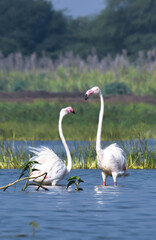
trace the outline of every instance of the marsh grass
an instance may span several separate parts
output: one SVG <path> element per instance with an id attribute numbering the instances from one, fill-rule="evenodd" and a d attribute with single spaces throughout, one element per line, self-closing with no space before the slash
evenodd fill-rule
<path id="1" fill-rule="evenodd" d="M 156 151 L 148 147 L 148 141 L 145 139 L 141 138 L 137 140 L 133 140 L 129 141 L 129 146 L 121 141 L 120 145 L 124 150 L 127 161 L 127 168 L 132 169 L 150 169 L 148 168 L 155 169 L 156 167 Z M 83 150 L 81 145 L 76 146 L 76 147 L 72 153 L 73 155 L 73 169 L 82 168 L 90 169 L 94 169 L 98 168 L 97 162 L 96 159 L 96 151 L 94 146 L 90 143 L 89 145 L 85 146 Z M 76 153 L 79 152 L 79 149 L 81 153 L 79 158 L 78 158 Z"/>
<path id="2" fill-rule="evenodd" d="M 148 147 L 148 143 L 146 139 L 142 138 L 139 136 L 138 135 L 139 139 L 136 141 L 131 141 L 131 147 L 129 151 L 128 152 L 124 146 L 124 148 L 127 160 L 127 164 L 128 168 L 135 169 L 150 169 L 148 168 L 155 169 L 156 167 L 156 149 L 151 149 Z"/>
<path id="3" fill-rule="evenodd" d="M 156 167 L 156 151 L 148 146 L 148 142 L 145 138 L 141 138 L 137 140 L 133 140 L 129 141 L 129 144 L 122 142 L 120 142 L 120 145 L 124 150 L 126 156 L 127 162 L 127 168 L 134 169 L 148 169 L 150 168 L 155 169 Z M 71 152 L 73 164 L 73 169 L 94 169 L 98 168 L 96 157 L 95 142 L 88 142 L 85 144 L 83 143 L 75 144 L 72 149 Z M 12 145 L 1 143 L 0 146 L 0 169 L 17 169 L 22 168 L 22 167 L 26 161 L 27 162 L 29 158 L 30 160 L 30 155 L 27 153 L 23 151 L 16 149 L 16 151 L 13 151 Z M 61 157 L 62 159 L 66 159 L 66 156 L 64 152 Z"/>
<path id="4" fill-rule="evenodd" d="M 28 155 L 22 150 L 18 150 L 18 147 L 15 152 L 14 149 L 13 144 L 12 144 L 1 142 L 0 145 L 0 169 L 17 169 L 22 167 L 22 166 L 28 158 Z"/>
<path id="5" fill-rule="evenodd" d="M 86 169 L 96 169 L 97 167 L 96 155 L 96 151 L 94 146 L 93 144 L 95 143 L 89 142 L 91 143 L 87 143 L 86 147 L 83 142 L 83 144 L 77 144 L 73 149 L 72 153 L 73 165 L 73 169 L 81 168 Z"/>

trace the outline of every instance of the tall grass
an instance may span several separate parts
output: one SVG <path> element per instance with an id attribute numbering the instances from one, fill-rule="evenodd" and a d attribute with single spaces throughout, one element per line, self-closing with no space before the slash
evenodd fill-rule
<path id="1" fill-rule="evenodd" d="M 55 61 L 44 56 L 42 58 L 38 58 L 35 54 L 29 57 L 25 57 L 18 53 L 9 55 L 7 58 L 0 56 L 0 91 L 7 92 L 13 92 L 23 90 L 28 90 L 32 91 L 41 90 L 56 92 L 66 91 L 68 92 L 81 91 L 83 92 L 90 87 L 97 85 L 103 90 L 108 84 L 116 82 L 125 84 L 132 94 L 139 95 L 155 95 L 156 91 L 156 86 L 155 82 L 156 76 L 156 53 L 155 49 L 148 52 L 146 56 L 139 53 L 138 58 L 135 62 L 131 63 L 125 53 L 118 55 L 113 59 L 109 56 L 99 60 L 96 55 L 90 55 L 85 61 L 78 56 L 74 56 L 72 52 L 62 55 Z"/>
<path id="2" fill-rule="evenodd" d="M 126 157 L 127 161 L 127 168 L 134 169 L 147 169 L 151 168 L 155 169 L 156 167 L 156 152 L 155 150 L 148 147 L 147 140 L 141 138 L 137 141 L 131 140 L 130 145 L 128 148 L 126 142 L 121 144 L 125 152 Z M 96 158 L 95 143 L 91 142 L 85 145 L 83 144 L 75 144 L 71 152 L 73 165 L 72 169 L 94 169 L 98 168 L 97 162 Z M 24 163 L 30 159 L 30 154 L 21 150 L 16 149 L 16 151 L 13 151 L 13 144 L 14 143 L 5 145 L 4 142 L 0 144 L 0 169 L 8 169 L 12 168 L 13 169 L 17 169 L 22 167 Z M 66 159 L 66 155 L 63 153 L 61 157 L 62 159 Z"/>
<path id="3" fill-rule="evenodd" d="M 139 131 L 138 133 L 137 131 L 136 136 L 138 140 L 137 141 L 131 140 L 130 143 L 129 151 L 126 150 L 126 146 L 123 146 L 127 158 L 127 162 L 128 168 L 135 169 L 141 169 L 156 168 L 156 148 L 152 149 L 151 150 L 148 146 L 148 141 L 142 137 L 142 135 Z"/>
<path id="4" fill-rule="evenodd" d="M 14 152 L 13 144 L 5 143 L 6 142 L 1 142 L 0 145 L 0 169 L 17 169 L 22 167 L 22 166 L 28 158 L 28 155 L 22 150 L 15 149 L 17 150 L 15 151 Z"/>

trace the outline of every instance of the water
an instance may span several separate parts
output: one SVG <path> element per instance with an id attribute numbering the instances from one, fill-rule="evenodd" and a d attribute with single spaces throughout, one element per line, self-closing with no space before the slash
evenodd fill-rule
<path id="1" fill-rule="evenodd" d="M 61 186 L 50 187 L 48 192 L 42 190 L 37 192 L 33 187 L 29 187 L 27 191 L 23 192 L 21 190 L 23 183 L 17 185 L 16 188 L 12 187 L 8 188 L 5 192 L 0 189 L 0 239 L 38 239 L 76 240 L 80 240 L 123 239 L 139 239 L 143 240 L 152 239 L 156 239 L 156 229 L 155 225 L 156 219 L 156 190 L 155 186 L 156 170 L 129 170 L 130 176 L 126 178 L 122 177 L 118 179 L 118 186 L 114 188 L 112 177 L 108 178 L 107 184 L 110 185 L 105 187 L 101 185 L 102 181 L 100 170 L 72 170 L 68 176 L 60 182 Z M 4 185 L 15 180 L 19 177 L 20 170 L 0 170 L 0 186 Z M 65 188 L 67 182 L 67 178 L 74 175 L 79 176 L 85 181 L 80 185 L 84 190 L 76 193 L 72 187 L 67 192 Z M 35 237 L 32 236 L 32 227 L 29 223 L 35 220 L 40 228 L 35 231 Z"/>

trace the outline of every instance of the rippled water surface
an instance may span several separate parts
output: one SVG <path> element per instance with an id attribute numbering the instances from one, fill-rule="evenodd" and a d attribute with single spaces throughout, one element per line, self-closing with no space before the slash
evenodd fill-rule
<path id="1" fill-rule="evenodd" d="M 79 240 L 83 239 L 87 240 L 114 239 L 156 239 L 156 189 L 155 185 L 156 175 L 156 170 L 129 170 L 130 176 L 126 178 L 118 178 L 118 186 L 114 188 L 112 179 L 108 178 L 107 184 L 110 185 L 105 187 L 101 185 L 102 181 L 100 170 L 72 170 L 68 177 L 60 182 L 61 186 L 49 187 L 48 193 L 43 190 L 37 192 L 33 187 L 29 187 L 25 193 L 21 191 L 23 183 L 17 185 L 15 190 L 14 186 L 4 191 L 0 190 L 0 239 L 58 239 Z M 0 185 L 2 186 L 17 179 L 20 173 L 20 170 L 0 170 Z M 80 192 L 75 192 L 73 188 L 69 188 L 69 191 L 66 191 L 65 187 L 67 183 L 67 178 L 75 175 L 80 176 L 85 182 L 80 185 L 84 190 Z M 35 231 L 35 237 L 32 236 L 32 227 L 29 223 L 35 220 L 40 228 Z"/>

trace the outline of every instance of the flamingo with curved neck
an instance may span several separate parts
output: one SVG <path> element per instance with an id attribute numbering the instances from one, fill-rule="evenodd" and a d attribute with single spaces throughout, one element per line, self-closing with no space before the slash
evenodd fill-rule
<path id="1" fill-rule="evenodd" d="M 63 108 L 60 112 L 59 124 L 58 125 L 59 133 L 60 137 L 65 149 L 67 157 L 67 172 L 69 173 L 71 171 L 72 165 L 72 160 L 70 152 L 67 144 L 63 134 L 62 125 L 62 121 L 65 115 L 69 113 L 74 113 L 75 115 L 75 111 L 70 107 L 68 107 L 68 109 L 67 107 L 65 111 Z"/>
<path id="2" fill-rule="evenodd" d="M 99 87 L 96 86 L 88 90 L 85 95 L 85 100 L 87 100 L 91 94 L 98 94 L 100 97 L 101 106 L 100 109 L 98 127 L 97 132 L 96 145 L 97 161 L 98 165 L 102 172 L 103 184 L 106 185 L 106 179 L 109 175 L 113 177 L 114 183 L 116 186 L 117 184 L 117 177 L 120 176 L 124 175 L 125 176 L 129 175 L 126 171 L 126 158 L 125 158 L 123 150 L 115 143 L 110 145 L 104 149 L 101 149 L 101 139 L 102 125 L 104 113 L 104 99 L 101 91 Z"/>
<path id="3" fill-rule="evenodd" d="M 43 173 L 47 173 L 46 179 L 44 180 L 43 184 L 46 185 L 55 185 L 61 180 L 71 171 L 72 165 L 72 160 L 70 152 L 63 134 L 62 127 L 62 121 L 65 115 L 69 114 L 70 113 L 75 113 L 72 107 L 69 107 L 61 109 L 59 119 L 58 125 L 59 133 L 60 137 L 65 149 L 67 157 L 67 167 L 64 163 L 52 150 L 46 147 L 42 146 L 38 148 L 30 147 L 30 152 L 31 152 L 36 155 L 34 156 L 29 160 L 32 161 L 36 161 L 40 164 L 33 164 L 32 167 L 31 177 L 35 177 L 42 174 Z M 40 177 L 35 180 L 37 182 L 41 182 L 43 179 L 43 177 Z M 39 171 L 33 171 L 33 169 L 37 169 Z"/>

